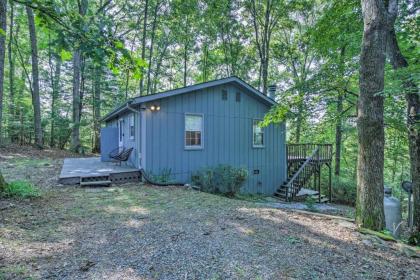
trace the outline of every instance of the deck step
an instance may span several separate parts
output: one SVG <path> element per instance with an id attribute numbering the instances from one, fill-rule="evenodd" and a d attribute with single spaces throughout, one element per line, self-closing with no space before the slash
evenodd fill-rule
<path id="1" fill-rule="evenodd" d="M 87 176 L 81 176 L 80 179 L 80 186 L 108 186 L 112 184 L 112 182 L 110 176 L 111 175 L 103 174 L 105 175 L 100 174 L 102 175 L 92 176 L 93 175 Z"/>
<path id="2" fill-rule="evenodd" d="M 103 181 L 92 181 L 80 182 L 80 186 L 107 186 L 111 185 L 112 182 L 110 180 L 107 180 Z"/>

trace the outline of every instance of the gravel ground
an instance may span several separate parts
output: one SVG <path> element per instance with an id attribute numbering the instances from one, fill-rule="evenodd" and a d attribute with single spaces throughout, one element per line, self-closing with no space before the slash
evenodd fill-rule
<path id="1" fill-rule="evenodd" d="M 420 279 L 420 259 L 409 258 L 401 254 L 392 243 L 366 242 L 366 238 L 347 224 L 337 220 L 297 213 L 287 209 L 275 209 L 247 201 L 234 200 L 181 188 L 148 186 L 140 184 L 129 184 L 105 188 L 55 187 L 61 161 L 59 156 L 38 160 L 34 154 L 31 159 L 10 157 L 4 150 L 0 150 L 0 167 L 6 179 L 25 178 L 37 184 L 43 191 L 43 197 L 31 200 L 3 200 L 2 204 L 7 206 L 0 210 L 0 279 L 24 279 L 30 277 L 36 279 Z"/>

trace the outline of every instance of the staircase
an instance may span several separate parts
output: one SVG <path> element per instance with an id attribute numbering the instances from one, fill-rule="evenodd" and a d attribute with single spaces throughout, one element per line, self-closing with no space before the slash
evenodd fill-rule
<path id="1" fill-rule="evenodd" d="M 314 197 L 320 202 L 325 202 L 329 199 L 319 194 L 319 180 L 318 183 L 318 190 L 314 191 L 304 189 L 310 182 L 311 178 L 314 178 L 314 182 L 316 186 L 316 180 L 319 176 L 321 166 L 327 155 L 324 151 L 320 151 L 324 146 L 311 144 L 309 145 L 302 145 L 298 150 L 294 144 L 291 149 L 288 149 L 288 177 L 276 191 L 274 194 L 275 197 L 283 201 L 287 201 L 288 202 L 296 199 L 300 197 L 305 197 L 309 196 Z M 309 194 L 303 190 L 311 191 Z"/>

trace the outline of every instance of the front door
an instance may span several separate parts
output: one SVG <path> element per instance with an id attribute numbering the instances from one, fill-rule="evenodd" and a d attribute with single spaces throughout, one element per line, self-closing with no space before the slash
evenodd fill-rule
<path id="1" fill-rule="evenodd" d="M 118 122 L 118 132 L 119 142 L 119 146 L 120 150 L 122 149 L 124 140 L 124 121 L 123 119 L 119 119 Z"/>

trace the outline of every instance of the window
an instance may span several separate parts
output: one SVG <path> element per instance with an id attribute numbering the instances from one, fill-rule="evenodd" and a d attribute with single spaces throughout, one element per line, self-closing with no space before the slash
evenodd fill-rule
<path id="1" fill-rule="evenodd" d="M 241 101 L 241 97 L 240 92 L 236 92 L 236 102 L 240 102 Z"/>
<path id="2" fill-rule="evenodd" d="M 203 144 L 202 140 L 203 134 L 203 115 L 197 114 L 186 114 L 185 117 L 185 148 L 190 149 L 199 149 L 203 147 L 202 144 Z"/>
<path id="3" fill-rule="evenodd" d="M 222 100 L 227 100 L 228 99 L 228 95 L 227 90 L 222 90 Z"/>
<path id="4" fill-rule="evenodd" d="M 130 139 L 135 139 L 135 127 L 134 114 L 133 112 L 130 116 L 129 121 L 129 133 Z"/>
<path id="5" fill-rule="evenodd" d="M 264 133 L 263 128 L 258 124 L 262 121 L 260 120 L 253 120 L 253 147 L 263 147 L 264 145 Z"/>

